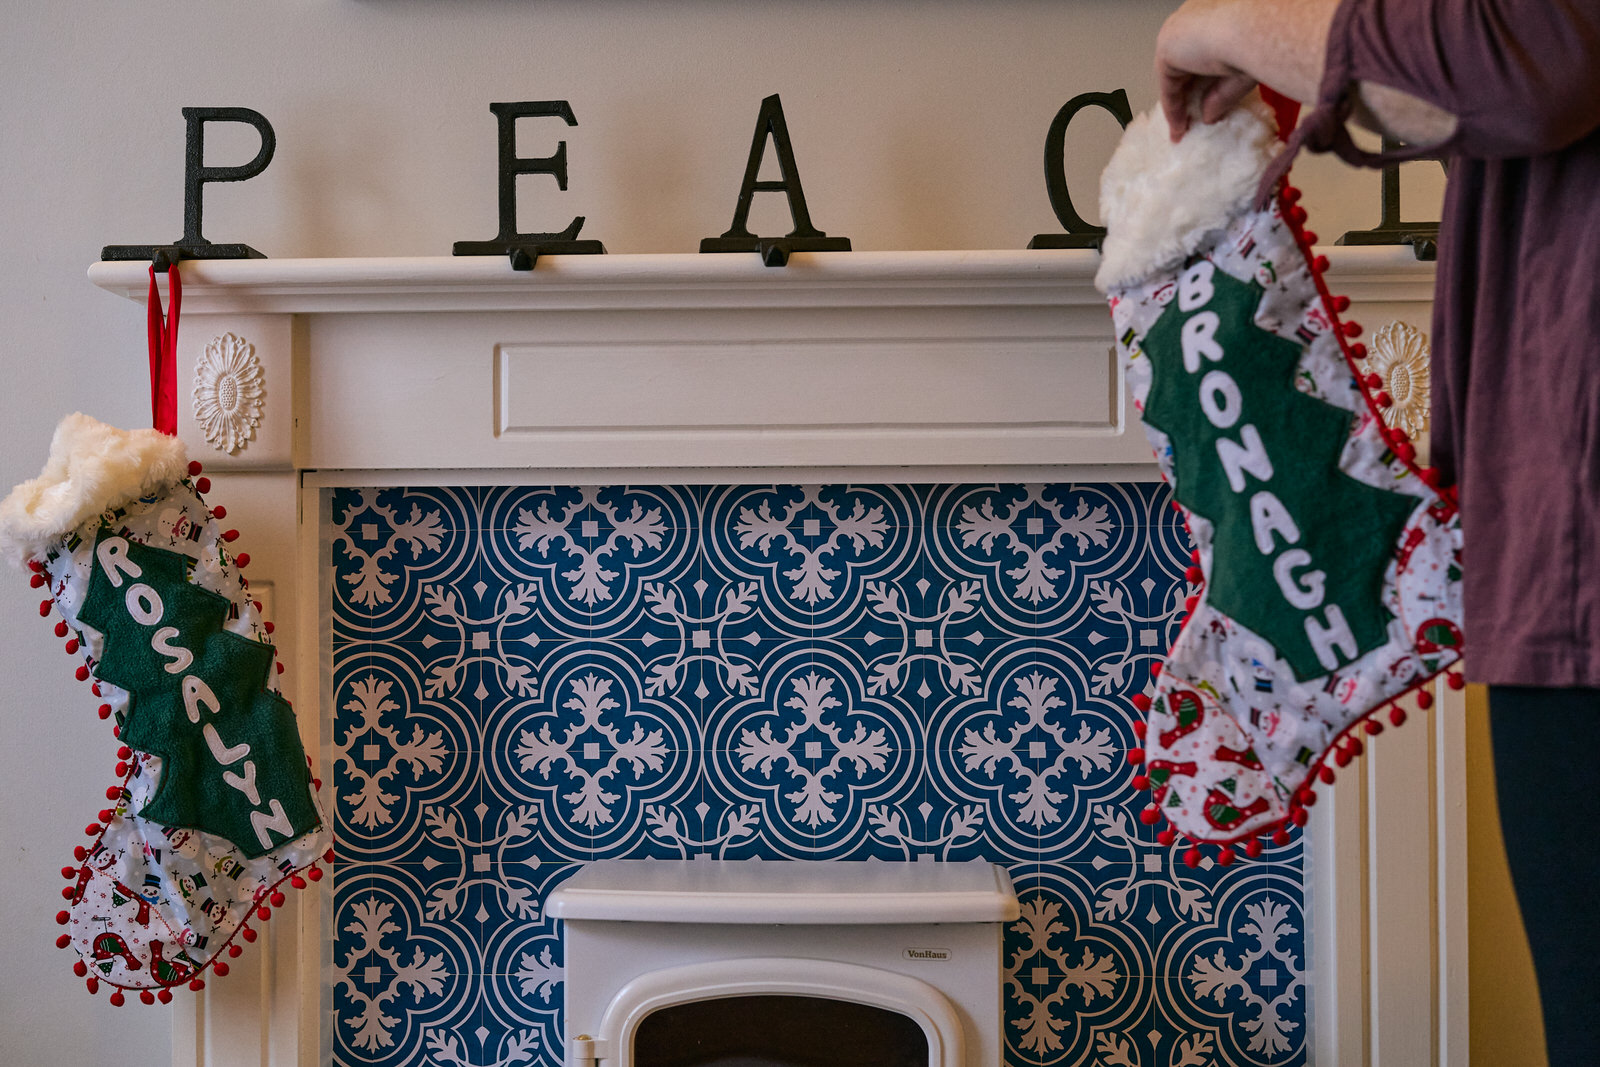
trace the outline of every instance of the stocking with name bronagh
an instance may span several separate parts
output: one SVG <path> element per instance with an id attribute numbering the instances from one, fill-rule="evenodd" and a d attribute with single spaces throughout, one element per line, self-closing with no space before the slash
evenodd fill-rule
<path id="1" fill-rule="evenodd" d="M 1439 487 L 1433 471 L 1416 467 L 1414 445 L 1381 419 L 1387 398 L 1356 372 L 1359 326 L 1340 319 L 1349 301 L 1329 294 L 1298 192 L 1265 173 L 1281 146 L 1269 108 L 1256 99 L 1215 125 L 1197 124 L 1175 145 L 1158 111 L 1131 123 L 1101 182 L 1108 234 L 1096 283 L 1109 298 L 1122 365 L 1157 458 L 1193 539 L 1192 595 L 1180 635 L 1147 690 L 1131 697 L 1147 713 L 1143 748 L 1131 753 L 1136 785 L 1152 793 L 1145 822 L 1169 822 L 1161 837 L 1215 843 L 1225 864 L 1239 842 L 1254 856 L 1264 836 L 1283 844 L 1290 826 L 1303 824 L 1318 781 L 1327 783 L 1362 745 L 1360 735 L 1382 729 L 1374 714 L 1455 663 L 1461 654 L 1460 533 L 1453 491 Z M 1202 859 L 1197 843 L 1185 853 L 1191 865 Z"/>
<path id="2" fill-rule="evenodd" d="M 60 423 L 44 472 L 0 501 L 0 551 L 31 569 L 33 586 L 47 593 L 40 614 L 60 616 L 55 628 L 116 737 L 116 779 L 65 876 L 58 946 L 77 949 L 76 971 L 94 991 L 106 984 L 116 1005 L 132 990 L 146 1003 L 170 1000 L 172 986 L 202 987 L 207 969 L 221 976 L 284 898 L 285 883 L 297 889 L 322 876 L 329 838 L 292 708 L 279 691 L 273 634 L 242 573 L 249 556 L 231 549 L 237 533 L 222 527 L 226 509 L 205 502 L 209 484 L 175 437 L 152 430 L 125 432 L 76 414 Z"/>

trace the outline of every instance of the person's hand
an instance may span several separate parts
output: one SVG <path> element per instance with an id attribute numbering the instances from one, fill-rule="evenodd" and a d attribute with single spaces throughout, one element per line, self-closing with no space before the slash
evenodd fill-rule
<path id="1" fill-rule="evenodd" d="M 1220 121 L 1261 82 L 1303 104 L 1315 99 L 1320 86 L 1330 24 L 1340 0 L 1187 0 L 1163 25 L 1157 39 L 1155 66 L 1162 106 L 1174 142 L 1182 139 L 1196 117 L 1207 124 Z"/>
<path id="2" fill-rule="evenodd" d="M 1166 20 L 1159 33 L 1156 46 L 1155 67 L 1160 93 L 1160 102 L 1174 143 L 1182 139 L 1196 116 L 1207 124 L 1219 121 L 1255 88 L 1258 80 L 1227 61 L 1228 44 L 1241 21 L 1239 5 L 1228 0 L 1189 0 Z"/>

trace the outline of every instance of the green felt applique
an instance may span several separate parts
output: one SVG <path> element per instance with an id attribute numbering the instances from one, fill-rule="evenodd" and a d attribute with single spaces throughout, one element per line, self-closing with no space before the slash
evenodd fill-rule
<path id="1" fill-rule="evenodd" d="M 94 666 L 96 676 L 131 694 L 120 739 L 133 748 L 159 755 L 166 761 L 158 790 L 138 815 L 162 825 L 203 830 L 223 837 L 252 858 L 318 828 L 319 818 L 310 796 L 310 777 L 292 709 L 283 698 L 265 687 L 275 656 L 270 646 L 222 629 L 230 605 L 226 598 L 190 583 L 186 556 L 129 540 L 101 528 L 92 555 L 90 586 L 78 618 L 104 635 L 102 658 Z"/>
<path id="2" fill-rule="evenodd" d="M 1412 498 L 1358 481 L 1337 467 L 1354 415 L 1293 387 L 1302 346 L 1257 327 L 1253 317 L 1264 291 L 1258 283 L 1239 281 L 1202 259 L 1185 269 L 1171 303 L 1142 340 L 1153 371 L 1143 418 L 1171 441 L 1174 495 L 1183 506 L 1215 524 L 1214 558 L 1208 585 L 1208 605 L 1271 642 L 1301 681 L 1328 673 L 1385 643 L 1390 616 L 1381 603 L 1383 576 L 1403 528 L 1417 504 Z"/>

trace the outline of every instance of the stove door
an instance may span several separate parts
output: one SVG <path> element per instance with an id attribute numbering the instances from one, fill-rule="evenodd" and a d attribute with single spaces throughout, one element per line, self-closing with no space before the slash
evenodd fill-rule
<path id="1" fill-rule="evenodd" d="M 664 1008 L 647 1016 L 635 1032 L 633 1043 L 634 1067 L 929 1067 L 928 1039 L 918 1024 L 908 1016 L 883 1007 L 824 997 L 768 994 L 700 1000 Z"/>

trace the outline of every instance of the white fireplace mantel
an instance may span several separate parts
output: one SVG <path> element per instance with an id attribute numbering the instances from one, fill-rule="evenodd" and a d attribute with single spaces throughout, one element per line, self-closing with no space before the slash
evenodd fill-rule
<path id="1" fill-rule="evenodd" d="M 322 488 L 330 485 L 663 482 L 1144 480 L 1157 476 L 1113 358 L 1109 314 L 1091 282 L 1098 256 L 1086 250 L 795 254 L 785 268 L 765 268 L 755 255 L 625 255 L 545 257 L 532 272 L 514 273 L 505 259 L 410 258 L 185 262 L 177 360 L 179 436 L 207 469 L 256 558 L 250 577 L 270 616 L 296 624 L 282 654 L 310 752 L 321 752 L 323 695 L 319 594 Z M 1313 1062 L 1320 1064 L 1466 1062 L 1463 747 L 1459 694 L 1441 689 L 1437 703 L 1345 770 L 1310 826 Z M 298 893 L 228 978 L 175 1002 L 175 1063 L 182 1065 L 325 1063 L 331 1045 L 323 1011 L 328 910 L 316 893 Z M 1372 329 L 1394 320 L 1427 329 L 1434 269 L 1406 248 L 1328 248 L 1330 286 L 1353 299 L 1356 319 Z M 194 411 L 196 367 L 228 360 L 260 367 L 261 416 L 232 454 L 219 449 Z M 142 304 L 149 286 L 145 263 L 95 263 L 88 272 L 95 285 Z"/>

